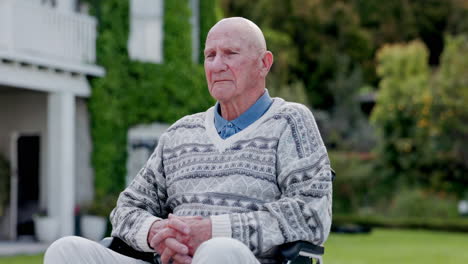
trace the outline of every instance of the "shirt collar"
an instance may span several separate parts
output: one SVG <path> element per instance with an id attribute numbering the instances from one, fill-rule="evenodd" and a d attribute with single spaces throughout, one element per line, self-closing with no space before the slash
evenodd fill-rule
<path id="1" fill-rule="evenodd" d="M 215 113 L 214 120 L 216 129 L 218 133 L 229 123 L 231 123 L 241 130 L 244 129 L 257 120 L 267 111 L 271 104 L 272 100 L 266 88 L 264 93 L 254 104 L 237 118 L 231 121 L 228 121 L 222 117 L 219 113 L 220 111 L 220 107 L 219 102 L 216 103 L 214 111 Z"/>

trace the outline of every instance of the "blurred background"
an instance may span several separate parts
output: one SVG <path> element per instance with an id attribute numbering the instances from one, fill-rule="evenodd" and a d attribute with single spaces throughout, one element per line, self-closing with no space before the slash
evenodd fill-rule
<path id="1" fill-rule="evenodd" d="M 75 234 L 87 236 L 98 231 L 84 231 L 84 217 L 90 215 L 105 219 L 114 205 L 118 194 L 133 177 L 153 150 L 162 131 L 173 122 L 185 115 L 205 110 L 214 104 L 207 91 L 203 68 L 203 49 L 207 32 L 222 17 L 241 16 L 252 20 L 262 29 L 275 60 L 266 84 L 270 94 L 307 105 L 314 114 L 337 175 L 334 184 L 332 233 L 326 245 L 325 262 L 330 263 L 468 263 L 468 229 L 468 0 L 256 0 L 0 0 L 0 256 L 0 263 L 40 263 L 41 253 L 51 241 L 61 236 Z M 56 227 L 42 240 L 37 233 L 41 218 Z M 31 257 L 15 255 L 40 253 Z M 103 235 L 111 229 L 107 223 Z"/>

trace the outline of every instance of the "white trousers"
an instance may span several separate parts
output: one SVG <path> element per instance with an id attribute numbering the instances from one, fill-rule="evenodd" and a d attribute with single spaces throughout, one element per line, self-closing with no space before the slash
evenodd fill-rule
<path id="1" fill-rule="evenodd" d="M 47 250 L 44 257 L 44 264 L 128 264 L 148 264 L 147 262 L 127 257 L 104 247 L 98 243 L 81 237 L 69 236 L 60 239 L 54 242 Z M 193 258 L 192 264 L 260 264 L 252 252 L 243 244 L 237 240 L 230 238 L 225 238 L 218 237 L 209 240 L 200 245 Z"/>

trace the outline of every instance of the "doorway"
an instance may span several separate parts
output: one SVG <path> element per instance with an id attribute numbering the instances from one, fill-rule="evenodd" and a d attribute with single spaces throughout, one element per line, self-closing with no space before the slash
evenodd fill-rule
<path id="1" fill-rule="evenodd" d="M 15 195 L 16 205 L 11 205 L 17 208 L 16 219 L 14 222 L 16 226 L 16 235 L 17 239 L 20 239 L 28 237 L 32 238 L 34 235 L 34 230 L 33 215 L 39 213 L 39 182 L 40 160 L 40 135 L 22 135 L 20 134 L 16 141 L 16 163 L 17 172 L 15 176 L 13 172 L 13 179 L 16 175 L 16 180 L 14 180 L 16 186 L 12 186 L 13 195 Z"/>

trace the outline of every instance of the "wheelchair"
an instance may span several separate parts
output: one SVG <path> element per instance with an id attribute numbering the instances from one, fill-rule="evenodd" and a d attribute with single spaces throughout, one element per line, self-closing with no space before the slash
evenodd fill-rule
<path id="1" fill-rule="evenodd" d="M 311 243 L 303 241 L 294 242 L 283 244 L 280 248 L 280 254 L 283 259 L 282 264 L 323 264 L 322 257 L 324 253 L 324 247 L 311 244 Z M 141 252 L 134 249 L 117 237 L 108 237 L 102 240 L 100 244 L 116 252 L 126 256 L 142 260 L 152 264 L 159 264 L 159 258 L 156 254 L 148 252 Z"/>
<path id="2" fill-rule="evenodd" d="M 324 247 L 305 241 L 297 241 L 295 242 L 287 243 L 280 246 L 280 253 L 282 260 L 281 264 L 323 264 Z M 126 256 L 142 260 L 152 264 L 159 264 L 159 256 L 153 253 L 141 252 L 134 249 L 117 237 L 108 237 L 101 240 L 100 244 L 116 252 Z M 332 168 L 332 181 L 334 181 L 336 174 Z"/>
<path id="3" fill-rule="evenodd" d="M 295 242 L 287 243 L 280 246 L 280 253 L 282 260 L 281 264 L 323 264 L 324 247 L 305 241 L 297 241 Z M 100 244 L 116 252 L 126 256 L 142 260 L 152 264 L 159 264 L 159 256 L 153 253 L 141 252 L 134 249 L 117 237 L 109 237 L 102 239 Z M 332 182 L 336 176 L 335 170 L 332 170 Z"/>

